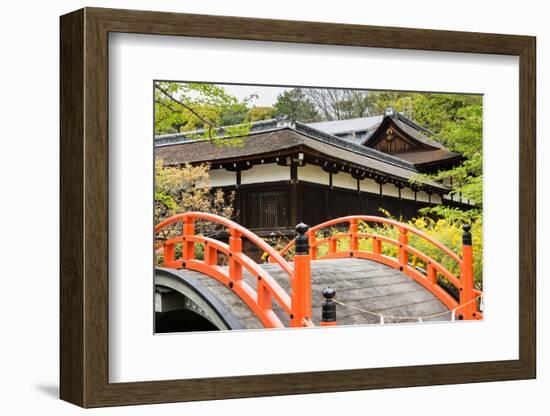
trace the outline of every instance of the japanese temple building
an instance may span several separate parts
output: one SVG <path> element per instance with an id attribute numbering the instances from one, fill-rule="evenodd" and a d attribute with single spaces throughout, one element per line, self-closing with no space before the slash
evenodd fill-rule
<path id="1" fill-rule="evenodd" d="M 286 119 L 272 119 L 253 123 L 241 147 L 217 145 L 207 140 L 194 138 L 197 132 L 187 132 L 155 137 L 155 158 L 162 159 L 164 166 L 180 166 L 186 164 L 210 163 L 211 187 L 236 192 L 235 204 L 236 222 L 264 236 L 272 232 L 291 234 L 297 223 L 317 224 L 329 219 L 353 214 L 380 215 L 380 208 L 387 210 L 395 217 L 412 218 L 421 208 L 436 204 L 443 204 L 467 209 L 472 207 L 470 201 L 462 199 L 459 195 L 449 195 L 452 177 L 440 182 L 410 180 L 419 174 L 444 170 L 457 165 L 463 161 L 462 155 L 451 151 L 434 139 L 434 134 L 391 108 L 387 108 L 383 115 L 345 120 L 328 121 L 306 124 Z"/>

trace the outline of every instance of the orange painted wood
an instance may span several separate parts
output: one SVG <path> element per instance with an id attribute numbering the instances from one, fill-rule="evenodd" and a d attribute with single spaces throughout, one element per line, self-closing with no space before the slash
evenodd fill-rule
<path id="1" fill-rule="evenodd" d="M 182 235 L 168 239 L 162 244 L 157 245 L 156 253 L 163 253 L 163 266 L 171 268 L 186 268 L 208 275 L 228 287 L 248 305 L 266 328 L 279 328 L 284 326 L 272 309 L 272 301 L 277 302 L 284 312 L 288 314 L 294 326 L 313 326 L 308 320 L 311 316 L 310 273 L 309 254 L 303 260 L 298 262 L 297 272 L 300 277 L 295 279 L 295 272 L 281 255 L 255 234 L 230 220 L 213 214 L 191 212 L 170 217 L 154 227 L 157 234 L 173 224 L 182 223 Z M 249 257 L 242 252 L 242 240 L 243 236 L 268 253 L 273 262 L 278 263 L 289 276 L 292 284 L 298 287 L 293 292 L 292 299 L 271 276 Z M 207 237 L 195 235 L 195 223 L 198 219 L 214 222 L 225 226 L 230 233 L 229 244 Z M 244 268 L 257 278 L 256 291 L 242 280 Z M 229 266 L 228 270 L 217 265 L 217 253 L 225 254 L 229 259 Z M 204 244 L 204 260 L 196 260 L 195 255 L 195 244 Z M 182 242 L 182 260 L 175 259 L 175 245 Z"/>
<path id="2" fill-rule="evenodd" d="M 450 309 L 456 309 L 461 319 L 481 319 L 482 315 L 477 309 L 477 303 L 472 300 L 482 295 L 480 291 L 474 289 L 473 268 L 473 254 L 471 246 L 463 246 L 462 258 L 440 242 L 407 224 L 381 217 L 355 215 L 334 219 L 312 227 L 308 232 L 311 253 L 315 253 L 315 259 L 332 259 L 353 257 L 373 260 L 399 270 L 416 281 L 432 293 L 445 305 Z M 426 254 L 409 245 L 408 233 L 416 235 L 439 249 L 457 263 L 461 271 L 460 276 L 456 276 L 444 266 Z M 371 233 L 360 233 L 358 225 L 360 221 L 391 225 L 399 232 L 399 241 L 384 236 Z M 316 233 L 325 228 L 337 225 L 342 223 L 349 223 L 349 229 L 347 233 L 338 233 L 329 237 L 316 239 Z M 439 285 L 438 274 L 446 278 L 459 291 L 459 298 L 458 302 L 444 289 Z M 426 263 L 426 271 L 422 272 L 409 266 L 409 255 L 415 256 Z M 392 244 L 398 248 L 398 254 L 396 259 L 382 254 L 382 243 Z M 357 249 L 359 239 L 372 239 L 372 252 Z M 349 250 L 337 251 L 337 242 L 342 239 L 350 239 Z M 328 243 L 328 254 L 321 256 L 317 256 L 317 248 Z M 283 250 L 286 254 L 295 242 L 291 241 Z"/>
<path id="3" fill-rule="evenodd" d="M 292 293 L 292 309 L 291 326 L 296 327 L 303 326 L 303 319 L 311 319 L 311 269 L 310 254 L 301 254 L 294 257 L 294 276 L 291 283 Z"/>

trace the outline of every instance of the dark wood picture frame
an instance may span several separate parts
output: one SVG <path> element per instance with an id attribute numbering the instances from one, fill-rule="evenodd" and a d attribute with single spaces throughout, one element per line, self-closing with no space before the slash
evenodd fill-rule
<path id="1" fill-rule="evenodd" d="M 108 9 L 86 8 L 61 16 L 60 74 L 61 145 L 60 282 L 60 395 L 63 400 L 85 407 L 121 405 L 343 391 L 536 378 L 536 269 L 536 176 L 535 158 L 536 96 L 535 84 L 536 42 L 535 37 L 351 25 Z M 339 45 L 509 55 L 519 56 L 520 76 L 520 139 L 518 146 L 520 160 L 519 255 L 519 360 L 296 373 L 127 383 L 108 383 L 108 52 L 108 34 L 114 32 Z"/>

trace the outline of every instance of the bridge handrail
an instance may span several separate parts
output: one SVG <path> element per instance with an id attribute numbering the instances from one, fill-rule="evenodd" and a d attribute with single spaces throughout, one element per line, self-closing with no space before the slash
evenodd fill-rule
<path id="1" fill-rule="evenodd" d="M 249 257 L 242 252 L 242 238 L 244 237 L 261 249 L 268 253 L 273 260 L 289 275 L 291 286 L 295 286 L 305 278 L 309 279 L 309 274 L 298 268 L 292 268 L 288 262 L 272 247 L 251 231 L 228 219 L 215 214 L 199 212 L 189 212 L 173 216 L 164 220 L 155 226 L 155 235 L 173 224 L 182 224 L 183 229 L 180 236 L 167 238 L 155 247 L 155 253 L 162 251 L 164 265 L 173 268 L 186 268 L 203 273 L 230 287 L 254 312 L 266 327 L 283 327 L 282 322 L 272 309 L 272 300 L 279 304 L 283 311 L 289 315 L 291 322 L 291 326 L 313 326 L 310 316 L 310 306 L 299 299 L 301 294 L 293 290 L 290 297 L 283 289 L 271 276 Z M 228 229 L 230 235 L 229 244 L 207 237 L 195 234 L 195 220 L 204 220 L 222 225 Z M 229 257 L 229 269 L 227 273 L 217 264 L 217 253 L 221 253 Z M 256 281 L 256 292 L 243 279 L 242 272 L 243 268 L 249 271 Z M 204 244 L 204 260 L 195 260 L 195 246 L 197 244 Z M 175 252 L 175 244 L 182 244 L 182 260 L 176 260 Z"/>
<path id="2" fill-rule="evenodd" d="M 312 227 L 307 232 L 312 259 L 317 259 L 317 247 L 329 243 L 328 253 L 319 258 L 335 258 L 352 257 L 365 258 L 380 262 L 397 269 L 408 275 L 433 293 L 450 309 L 460 310 L 467 319 L 477 319 L 483 316 L 470 301 L 478 291 L 473 288 L 473 255 L 471 243 L 470 225 L 465 225 L 465 233 L 463 237 L 462 257 L 437 240 L 410 225 L 395 220 L 382 217 L 363 215 L 353 215 L 330 220 Z M 439 249 L 457 263 L 460 270 L 460 278 L 452 273 L 445 267 L 430 256 L 411 246 L 408 238 L 409 234 L 414 234 Z M 365 222 L 384 224 L 392 226 L 398 231 L 399 241 L 374 233 L 360 233 L 358 227 L 360 221 Z M 349 223 L 348 232 L 341 232 L 325 238 L 317 238 L 317 231 L 343 223 Z M 458 302 L 442 289 L 437 278 L 437 272 L 445 277 L 458 291 L 459 298 Z M 411 267 L 409 261 L 409 255 L 415 256 L 426 262 L 426 272 L 421 272 Z M 382 254 L 382 242 L 392 244 L 398 248 L 398 257 L 389 257 Z M 365 250 L 359 250 L 358 239 L 373 238 L 373 244 L 372 253 Z M 338 251 L 336 242 L 344 238 L 349 238 L 350 242 L 349 250 Z M 279 253 L 284 256 L 296 243 L 291 240 Z M 464 244 L 464 239 L 467 234 L 468 244 Z"/>
<path id="3" fill-rule="evenodd" d="M 422 238 L 435 246 L 451 257 L 460 267 L 462 264 L 462 259 L 457 254 L 441 243 L 425 233 L 409 225 L 390 219 L 382 217 L 354 215 L 355 216 L 347 216 L 327 221 L 312 227 L 308 230 L 308 235 L 315 235 L 315 232 L 328 227 L 342 223 L 354 221 L 359 221 L 381 223 L 391 225 L 397 228 L 401 228 Z M 291 240 L 279 253 L 284 256 L 294 245 L 294 240 Z"/>
<path id="4" fill-rule="evenodd" d="M 169 225 L 179 222 L 184 222 L 186 218 L 206 220 L 217 223 L 231 230 L 235 230 L 268 254 L 275 262 L 279 264 L 284 271 L 292 278 L 293 272 L 292 268 L 290 265 L 277 251 L 257 235 L 246 228 L 231 220 L 215 214 L 199 212 L 187 212 L 189 213 L 178 214 L 162 221 L 155 228 L 155 234 Z"/>

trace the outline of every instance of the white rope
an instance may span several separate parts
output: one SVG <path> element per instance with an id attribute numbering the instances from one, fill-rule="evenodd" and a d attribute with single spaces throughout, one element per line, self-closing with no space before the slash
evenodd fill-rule
<path id="1" fill-rule="evenodd" d="M 475 298 L 458 307 L 451 310 L 423 316 L 411 317 L 403 316 L 383 315 L 379 313 L 360 308 L 356 306 L 342 302 L 336 299 L 333 299 L 334 302 L 342 306 L 357 310 L 363 313 L 378 317 L 380 321 L 380 324 L 385 324 L 385 319 L 404 320 L 417 320 L 421 323 L 426 319 L 434 318 L 436 317 L 445 315 L 451 313 L 451 321 L 456 321 L 456 311 L 463 308 L 467 305 L 480 299 L 480 303 L 482 301 L 483 295 L 480 295 Z"/>

